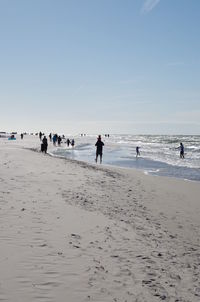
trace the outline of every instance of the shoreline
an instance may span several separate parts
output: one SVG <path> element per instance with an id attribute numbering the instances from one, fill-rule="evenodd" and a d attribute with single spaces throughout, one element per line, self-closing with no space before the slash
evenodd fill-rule
<path id="1" fill-rule="evenodd" d="M 172 161 L 164 159 L 162 161 L 160 157 L 156 158 L 144 153 L 142 156 L 138 157 L 135 156 L 134 149 L 132 145 L 127 145 L 127 149 L 122 145 L 116 143 L 116 142 L 108 140 L 105 147 L 103 158 L 103 164 L 111 166 L 127 168 L 131 168 L 147 172 L 148 174 L 153 175 L 165 176 L 179 178 L 197 181 L 200 181 L 200 169 L 197 163 L 191 162 L 187 158 L 183 161 L 179 159 L 179 154 Z M 78 143 L 76 145 L 74 149 L 69 148 L 65 148 L 65 144 L 59 147 L 50 147 L 50 153 L 54 156 L 58 156 L 71 159 L 75 159 L 83 161 L 89 163 L 93 164 L 95 156 L 95 151 L 91 141 L 87 141 L 77 138 Z M 112 153 L 112 148 L 114 148 Z"/>
<path id="2" fill-rule="evenodd" d="M 91 164 L 49 156 L 27 149 L 26 142 L 18 144 L 0 144 L 1 156 L 0 160 L 1 166 L 0 177 L 1 187 L 0 191 L 1 247 L 0 259 L 1 279 L 0 298 L 12 302 L 17 300 L 21 302 L 34 301 L 52 301 L 65 302 L 67 296 L 71 302 L 84 301 L 125 301 L 129 302 L 138 301 L 156 302 L 161 300 L 168 301 L 185 301 L 198 302 L 200 297 L 199 284 L 199 258 L 200 244 L 199 235 L 200 225 L 199 221 L 200 205 L 197 199 L 200 193 L 199 183 L 193 182 L 186 182 L 182 179 L 146 175 L 137 170 Z"/>
<path id="3" fill-rule="evenodd" d="M 113 158 L 110 153 L 112 149 L 114 141 L 110 141 L 110 138 L 106 142 L 106 146 L 105 153 L 103 157 L 103 165 L 106 166 L 128 169 L 135 169 L 149 175 L 174 178 L 177 179 L 181 179 L 193 181 L 200 181 L 200 169 L 198 165 L 194 163 L 190 165 L 188 161 L 183 160 L 179 161 L 179 157 L 176 164 L 172 162 L 166 162 L 155 158 L 147 157 L 144 153 L 144 155 L 137 158 L 134 153 L 130 156 L 129 151 L 122 156 L 122 155 L 125 150 L 119 155 L 115 154 L 115 150 L 117 150 L 116 153 L 118 153 L 121 147 L 116 144 L 113 156 Z M 64 142 L 60 147 L 56 146 L 56 148 L 50 141 L 48 148 L 48 153 L 52 156 L 60 158 L 67 158 L 73 160 L 81 161 L 85 162 L 89 164 L 94 164 L 95 152 L 94 147 L 89 137 L 89 141 L 85 138 L 80 137 L 76 137 L 76 143 L 75 148 L 67 148 Z M 38 137 L 34 136 L 25 136 L 24 140 L 28 141 L 32 143 L 33 141 L 38 142 L 34 149 L 40 150 L 40 142 Z M 20 138 L 17 137 L 16 145 L 24 142 L 23 139 L 20 143 Z M 32 148 L 29 145 L 28 148 Z"/>
<path id="4" fill-rule="evenodd" d="M 88 165 L 89 166 L 99 166 L 117 169 L 128 170 L 138 171 L 144 174 L 145 175 L 153 177 L 161 177 L 177 180 L 179 179 L 180 180 L 198 183 L 200 182 L 200 180 L 193 179 L 189 179 L 181 177 L 171 175 L 163 175 L 157 174 L 157 172 L 152 171 L 148 171 L 141 168 L 132 167 L 128 167 L 111 164 L 104 164 L 102 161 L 102 164 L 89 162 L 83 160 L 67 158 L 68 157 L 58 155 L 54 155 L 50 153 L 47 152 L 48 155 L 54 158 L 58 158 L 66 160 L 73 162 L 84 163 Z M 40 151 L 38 150 L 32 150 L 38 152 L 40 153 Z"/>

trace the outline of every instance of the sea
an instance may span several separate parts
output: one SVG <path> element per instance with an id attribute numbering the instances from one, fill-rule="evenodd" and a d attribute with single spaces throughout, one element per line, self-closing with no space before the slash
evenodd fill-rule
<path id="1" fill-rule="evenodd" d="M 147 174 L 179 178 L 192 181 L 200 181 L 200 135 L 138 135 L 112 134 L 108 136 L 102 135 L 102 141 L 104 142 L 103 159 L 102 164 L 132 169 L 132 168 L 141 170 Z M 66 141 L 64 138 L 60 147 L 54 147 L 49 153 L 52 155 L 95 164 L 95 156 L 96 150 L 95 145 L 98 135 L 77 135 L 73 137 L 75 140 L 75 147 L 67 146 Z M 180 159 L 180 142 L 183 143 L 185 151 L 185 159 Z M 140 149 L 140 156 L 136 158 L 136 148 L 138 145 Z M 64 136 L 68 138 L 72 140 L 72 136 Z"/>

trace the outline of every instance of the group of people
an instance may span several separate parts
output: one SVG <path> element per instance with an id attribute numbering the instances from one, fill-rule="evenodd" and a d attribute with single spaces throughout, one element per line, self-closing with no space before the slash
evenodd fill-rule
<path id="1" fill-rule="evenodd" d="M 52 134 L 50 132 L 49 137 L 50 141 L 53 141 L 53 144 L 55 147 L 57 142 L 58 146 L 60 146 L 62 141 L 62 139 L 60 135 L 54 134 L 52 138 Z"/>
<path id="2" fill-rule="evenodd" d="M 44 152 L 46 155 L 48 146 L 48 141 L 45 135 L 40 130 L 39 134 L 39 138 L 42 143 L 41 144 L 41 152 Z"/>
<path id="3" fill-rule="evenodd" d="M 181 142 L 179 147 L 178 148 L 180 151 L 180 158 L 183 159 L 185 158 L 184 146 L 182 142 Z M 136 148 L 136 157 L 140 156 L 140 149 L 139 151 L 140 147 L 138 145 Z"/>
<path id="4" fill-rule="evenodd" d="M 101 135 L 99 135 L 97 139 L 97 141 L 95 145 L 96 147 L 96 156 L 95 160 L 96 164 L 98 160 L 98 156 L 100 159 L 100 163 L 102 163 L 103 149 L 104 144 L 101 138 Z M 40 132 L 39 135 L 40 139 L 42 142 L 41 147 L 41 151 L 46 153 L 47 151 L 48 145 L 48 141 L 45 135 Z M 56 134 L 55 133 L 52 138 L 52 134 L 50 132 L 49 136 L 49 140 L 52 141 L 53 139 L 53 143 L 55 146 L 57 141 L 58 145 L 59 147 L 63 139 L 65 139 L 64 135 L 62 138 Z M 180 158 L 183 159 L 184 159 L 185 155 L 184 154 L 184 146 L 182 142 L 181 142 L 179 147 L 177 148 L 180 149 Z M 68 139 L 66 139 L 67 146 L 69 147 L 70 143 L 73 148 L 75 144 L 75 142 L 73 138 L 71 141 Z M 138 146 L 136 146 L 136 157 L 140 156 L 140 147 Z M 44 136 L 42 140 L 42 138 L 43 134 Z"/>
<path id="5" fill-rule="evenodd" d="M 100 163 L 102 163 L 103 148 L 104 144 L 101 139 L 101 135 L 99 135 L 97 141 L 95 145 L 96 147 L 96 157 L 95 159 L 96 163 L 98 161 L 98 157 L 100 157 Z M 46 153 L 47 151 L 48 145 L 48 141 L 46 136 L 40 132 L 39 135 L 40 140 L 42 141 L 41 146 L 41 152 L 42 152 Z M 49 140 L 54 142 L 53 143 L 55 146 L 57 141 L 58 145 L 59 147 L 62 140 L 61 136 L 59 136 L 56 134 L 55 133 L 52 138 L 52 134 L 50 132 L 49 136 Z M 75 144 L 75 140 L 73 139 L 70 141 L 68 138 L 66 141 L 68 148 L 71 143 L 72 148 Z"/>
<path id="6" fill-rule="evenodd" d="M 57 143 L 58 146 L 61 146 L 61 143 L 64 138 L 65 140 L 65 138 L 64 134 L 61 138 L 61 136 L 57 134 L 52 135 L 50 132 L 49 137 L 49 141 L 54 143 L 53 144 L 55 147 Z M 43 134 L 45 133 L 39 132 L 39 138 L 42 143 L 41 144 L 41 152 L 42 152 L 46 153 L 47 151 L 48 145 L 48 141 L 47 137 Z M 68 147 L 69 147 L 70 144 L 73 148 L 75 144 L 75 140 L 73 138 L 71 141 L 68 139 L 66 139 L 65 141 Z"/>

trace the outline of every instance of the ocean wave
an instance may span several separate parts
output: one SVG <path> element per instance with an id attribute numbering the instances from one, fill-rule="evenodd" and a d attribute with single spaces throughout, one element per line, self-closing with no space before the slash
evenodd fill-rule
<path id="1" fill-rule="evenodd" d="M 190 179 L 192 179 L 198 175 L 200 167 L 200 136 L 177 136 L 135 135 L 112 135 L 108 138 L 102 135 L 102 139 L 105 143 L 103 155 L 103 162 L 107 164 L 118 165 L 126 167 L 133 167 L 140 168 L 144 170 L 150 167 L 156 173 L 164 173 L 162 169 L 168 171 L 177 176 L 180 172 L 183 177 L 187 178 L 191 174 Z M 85 161 L 93 163 L 96 150 L 95 146 L 97 135 L 88 136 L 84 137 L 76 137 L 76 143 L 74 148 L 63 147 L 57 148 L 53 151 L 53 154 L 57 155 Z M 185 159 L 180 159 L 179 154 L 180 152 L 179 147 L 181 141 L 185 147 Z M 136 146 L 140 146 L 141 157 L 136 161 Z M 195 176 L 192 176 L 193 171 Z"/>

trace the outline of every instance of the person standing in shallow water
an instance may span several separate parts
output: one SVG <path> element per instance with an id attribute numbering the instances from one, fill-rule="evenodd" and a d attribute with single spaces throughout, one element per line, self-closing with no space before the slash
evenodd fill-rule
<path id="1" fill-rule="evenodd" d="M 103 148 L 104 144 L 101 140 L 101 135 L 99 135 L 97 141 L 95 145 L 96 147 L 96 156 L 95 160 L 97 164 L 98 156 L 100 156 L 100 163 L 102 163 Z"/>
<path id="2" fill-rule="evenodd" d="M 71 144 L 72 147 L 74 147 L 75 143 L 74 139 L 72 139 Z"/>
<path id="3" fill-rule="evenodd" d="M 61 144 L 62 139 L 60 135 L 59 135 L 57 140 L 58 144 L 59 147 Z"/>
<path id="4" fill-rule="evenodd" d="M 40 131 L 39 135 L 39 139 L 42 140 L 42 132 Z"/>
<path id="5" fill-rule="evenodd" d="M 179 149 L 180 147 L 180 158 L 184 159 L 184 147 L 181 141 L 180 145 Z"/>
<path id="6" fill-rule="evenodd" d="M 53 139 L 53 145 L 56 146 L 57 138 L 57 134 L 54 134 Z"/>
<path id="7" fill-rule="evenodd" d="M 140 156 L 140 149 L 139 151 L 140 147 L 137 146 L 136 149 L 136 157 Z"/>
<path id="8" fill-rule="evenodd" d="M 69 147 L 70 144 L 70 140 L 68 138 L 67 140 L 67 146 Z"/>

